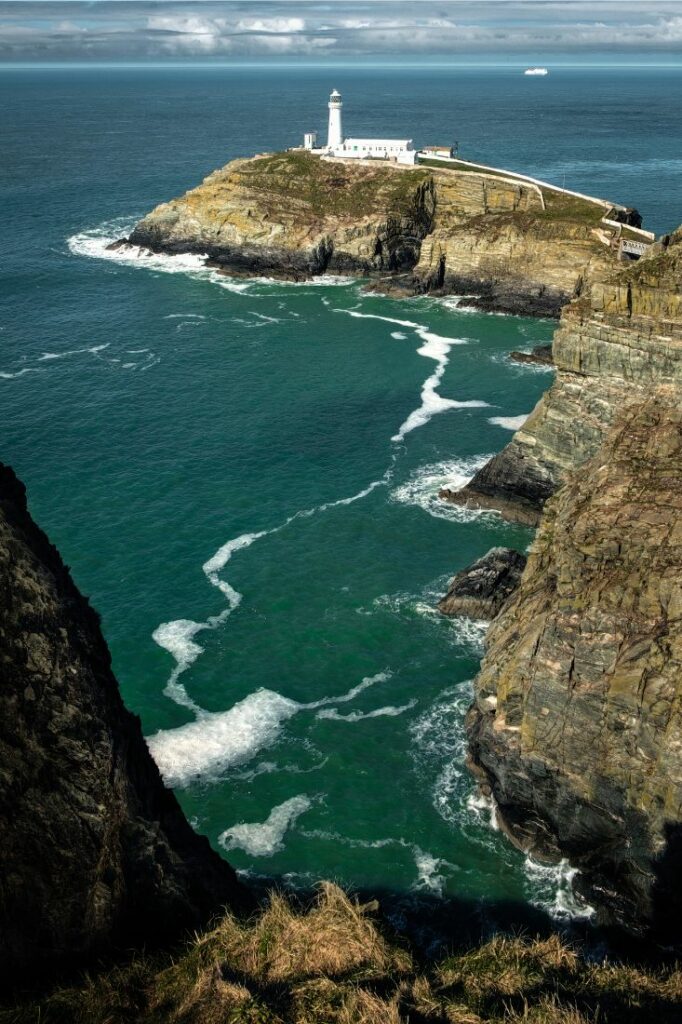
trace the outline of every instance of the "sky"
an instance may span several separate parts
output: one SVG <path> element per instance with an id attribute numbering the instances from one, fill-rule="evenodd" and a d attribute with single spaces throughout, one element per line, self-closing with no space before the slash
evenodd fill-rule
<path id="1" fill-rule="evenodd" d="M 137 0 L 0 0 L 0 63 L 40 62 L 264 63 L 301 62 L 320 64 L 392 61 L 414 63 L 526 62 L 554 55 L 565 63 L 590 63 L 604 59 L 624 63 L 677 63 L 682 57 L 682 0 L 461 0 L 180 0 L 168 2 Z"/>

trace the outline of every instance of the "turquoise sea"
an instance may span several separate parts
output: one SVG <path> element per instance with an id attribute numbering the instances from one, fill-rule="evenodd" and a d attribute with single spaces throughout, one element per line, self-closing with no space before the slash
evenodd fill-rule
<path id="1" fill-rule="evenodd" d="M 452 574 L 497 543 L 526 548 L 532 533 L 490 515 L 443 507 L 435 498 L 440 485 L 461 483 L 508 439 L 551 381 L 551 372 L 511 364 L 507 352 L 551 340 L 552 322 L 473 313 L 462 299 L 401 301 L 364 294 L 360 283 L 341 279 L 300 285 L 220 279 L 191 258 L 132 258 L 104 250 L 154 204 L 183 191 L 233 157 L 295 144 L 308 128 L 324 129 L 327 93 L 340 88 L 348 133 L 412 135 L 417 143 L 460 141 L 461 153 L 639 207 L 647 226 L 660 233 L 682 222 L 682 140 L 676 131 L 682 76 L 677 70 L 559 69 L 545 79 L 527 79 L 516 70 L 34 69 L 0 71 L 2 258 L 0 301 L 0 458 L 13 465 L 28 486 L 31 508 L 100 612 L 125 700 L 140 717 L 156 758 L 195 826 L 241 871 L 297 887 L 328 877 L 360 889 L 390 890 L 405 902 L 443 895 L 467 901 L 494 920 L 495 908 L 512 903 L 543 908 L 561 919 L 587 913 L 569 895 L 570 870 L 536 866 L 506 844 L 466 775 L 463 721 L 485 636 L 483 624 L 442 619 L 433 608 Z"/>

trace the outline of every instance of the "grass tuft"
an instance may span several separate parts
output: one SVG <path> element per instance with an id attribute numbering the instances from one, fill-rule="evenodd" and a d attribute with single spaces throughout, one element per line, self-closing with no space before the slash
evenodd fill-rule
<path id="1" fill-rule="evenodd" d="M 388 936 L 375 915 L 376 904 L 360 904 L 334 885 L 323 883 L 310 907 L 300 910 L 276 892 L 261 913 L 246 923 L 227 913 L 214 928 L 198 936 L 172 959 L 135 958 L 129 964 L 83 978 L 80 985 L 58 989 L 42 1000 L 0 1008 L 0 1024 L 374 1024 L 650 1024 L 679 1024 L 682 1019 L 682 971 L 677 968 L 647 970 L 629 964 L 589 963 L 557 936 L 533 940 L 499 935 L 470 951 L 453 955 L 426 970 L 417 970 L 409 953 Z"/>

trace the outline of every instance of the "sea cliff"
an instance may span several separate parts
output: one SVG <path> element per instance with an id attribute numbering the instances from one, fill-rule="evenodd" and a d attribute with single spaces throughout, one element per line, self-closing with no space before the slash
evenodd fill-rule
<path id="1" fill-rule="evenodd" d="M 472 766 L 486 791 L 493 795 L 506 829 L 518 845 L 540 856 L 566 856 L 583 871 L 582 887 L 601 912 L 601 919 L 677 942 L 682 899 L 678 876 L 682 866 L 682 406 L 665 404 L 658 396 L 624 411 L 595 455 L 548 501 L 520 586 L 491 627 L 468 721 Z"/>
<path id="2" fill-rule="evenodd" d="M 45 980 L 51 972 L 85 963 L 113 950 L 165 942 L 206 921 L 225 902 L 242 905 L 245 895 L 230 867 L 190 827 L 172 793 L 165 788 L 143 738 L 139 721 L 122 703 L 96 613 L 75 586 L 58 553 L 29 515 L 24 487 L 9 468 L 0 464 L 0 835 L 0 953 L 2 985 L 12 984 L 29 975 Z"/>
<path id="3" fill-rule="evenodd" d="M 435 166 L 402 167 L 383 162 L 329 160 L 299 150 L 233 161 L 182 196 L 160 205 L 138 223 L 128 239 L 118 242 L 169 253 L 188 252 L 204 254 L 212 264 L 230 274 L 270 275 L 299 280 L 324 273 L 353 274 L 373 278 L 372 287 L 410 294 L 430 292 L 467 294 L 467 301 L 482 308 L 555 317 L 579 284 L 617 267 L 617 255 L 611 243 L 623 229 L 603 223 L 609 204 L 574 197 L 499 173 Z"/>
<path id="4" fill-rule="evenodd" d="M 542 857 L 566 857 L 582 871 L 580 884 L 604 921 L 678 944 L 682 847 L 682 238 L 678 231 L 640 262 L 582 289 L 565 310 L 553 342 L 557 379 L 513 441 L 451 499 L 496 508 L 512 518 L 541 523 L 521 583 L 492 624 L 468 722 L 471 766 L 485 791 L 493 795 L 506 831 L 519 846 Z"/>
<path id="5" fill-rule="evenodd" d="M 505 449 L 482 468 L 462 491 L 442 493 L 448 501 L 498 509 L 510 518 L 537 524 L 544 502 L 566 478 L 568 471 L 582 464 L 596 452 L 621 409 L 628 404 L 644 401 L 656 389 L 666 401 L 682 403 L 682 232 L 677 232 L 652 248 L 652 253 L 605 276 L 581 284 L 576 295 L 563 311 L 553 342 L 553 358 L 557 371 L 555 382 Z"/>

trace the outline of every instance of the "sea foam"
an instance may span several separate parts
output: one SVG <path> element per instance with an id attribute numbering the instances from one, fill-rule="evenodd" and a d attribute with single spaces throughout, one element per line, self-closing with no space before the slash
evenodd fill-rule
<path id="1" fill-rule="evenodd" d="M 263 823 L 241 823 L 225 830 L 219 837 L 220 844 L 228 851 L 238 848 L 255 857 L 269 857 L 284 847 L 283 841 L 286 833 L 301 815 L 311 808 L 313 802 L 305 795 L 298 795 L 275 807 Z"/>
<path id="2" fill-rule="evenodd" d="M 277 740 L 285 722 L 300 712 L 350 702 L 367 689 L 390 678 L 391 673 L 385 671 L 364 679 L 345 693 L 306 703 L 301 703 L 264 688 L 255 691 L 226 711 L 214 713 L 204 711 L 193 704 L 188 704 L 197 716 L 196 720 L 174 729 L 161 730 L 147 738 L 147 743 L 167 785 L 179 789 L 197 781 L 214 781 L 231 768 L 248 760 L 260 751 L 273 745 Z M 193 642 L 185 640 L 181 653 Z"/>
<path id="3" fill-rule="evenodd" d="M 467 484 L 479 469 L 487 463 L 492 456 L 488 454 L 483 454 L 464 459 L 449 460 L 423 465 L 416 470 L 400 485 L 391 491 L 390 500 L 397 503 L 419 507 L 433 516 L 455 522 L 463 522 L 484 517 L 495 523 L 499 517 L 489 511 L 460 506 L 448 503 L 437 497 L 441 488 L 459 490 Z"/>
<path id="4" fill-rule="evenodd" d="M 318 711 L 316 718 L 353 723 L 360 721 L 382 717 L 396 717 L 415 706 L 417 702 L 415 698 L 405 704 L 400 706 L 394 706 L 390 705 L 378 708 L 368 712 L 353 711 L 347 714 L 340 714 L 336 708 L 324 709 Z"/>
<path id="5" fill-rule="evenodd" d="M 521 414 L 523 415 L 512 417 L 492 417 L 488 420 L 491 424 L 496 425 L 508 430 L 513 431 L 519 430 L 524 424 L 528 418 L 528 414 Z"/>
<path id="6" fill-rule="evenodd" d="M 229 768 L 249 759 L 260 750 L 273 744 L 279 735 L 283 724 L 301 709 L 298 703 L 270 690 L 260 689 L 251 694 L 225 712 L 215 713 L 202 712 L 196 720 L 176 729 L 162 730 L 146 738 L 147 743 L 167 786 L 181 788 L 196 780 L 215 780 Z"/>
<path id="7" fill-rule="evenodd" d="M 565 859 L 554 865 L 541 864 L 528 855 L 524 863 L 525 874 L 529 884 L 528 895 L 531 903 L 544 910 L 557 922 L 592 918 L 596 912 L 595 908 L 575 894 L 572 882 L 579 872 Z"/>
<path id="8" fill-rule="evenodd" d="M 306 519 L 334 508 L 350 505 L 365 498 L 379 487 L 387 486 L 392 477 L 394 458 L 382 477 L 372 482 L 353 495 L 326 502 L 320 505 L 298 511 L 276 526 L 268 530 L 243 534 L 226 542 L 202 566 L 204 574 L 210 583 L 222 593 L 227 601 L 227 607 L 219 613 L 199 622 L 188 619 L 180 619 L 162 623 L 152 634 L 153 640 L 174 657 L 176 663 L 167 682 L 164 692 L 174 701 L 198 714 L 202 712 L 201 708 L 189 695 L 179 678 L 194 662 L 205 649 L 193 639 L 197 634 L 206 630 L 213 630 L 220 626 L 241 603 L 243 595 L 219 575 L 235 553 L 248 547 L 261 538 L 278 533 L 299 519 Z"/>
<path id="9" fill-rule="evenodd" d="M 204 650 L 193 638 L 202 631 L 217 629 L 241 602 L 242 596 L 229 582 L 219 577 L 219 572 L 223 570 L 234 553 L 248 547 L 257 540 L 273 531 L 259 531 L 261 532 L 243 534 L 225 543 L 203 565 L 203 571 L 209 582 L 221 592 L 227 601 L 227 608 L 201 622 L 188 619 L 180 619 L 162 623 L 152 634 L 153 640 L 174 657 L 176 664 L 170 676 L 164 691 L 175 702 L 199 714 L 203 710 L 189 696 L 183 684 L 179 682 L 180 675 L 188 669 Z"/>
<path id="10" fill-rule="evenodd" d="M 438 392 L 449 358 L 450 349 L 455 346 L 468 344 L 469 339 L 465 338 L 443 336 L 431 331 L 429 327 L 413 321 L 367 313 L 356 310 L 337 308 L 333 312 L 343 313 L 355 318 L 370 319 L 381 321 L 401 327 L 412 329 L 423 343 L 417 350 L 418 355 L 434 360 L 437 365 L 435 371 L 424 382 L 421 389 L 421 405 L 411 413 L 392 437 L 393 442 L 402 442 L 407 434 L 429 422 L 435 415 L 452 409 L 488 407 L 489 403 L 478 400 L 459 400 L 443 398 Z M 392 332 L 392 338 L 402 338 L 402 332 Z"/>

